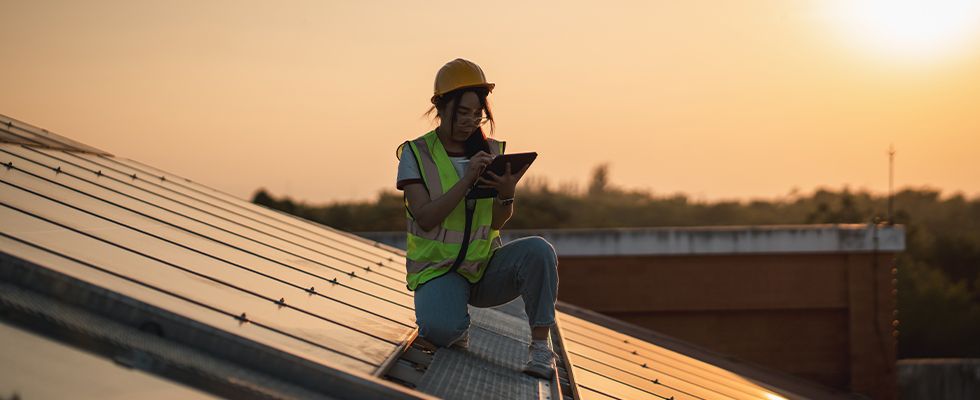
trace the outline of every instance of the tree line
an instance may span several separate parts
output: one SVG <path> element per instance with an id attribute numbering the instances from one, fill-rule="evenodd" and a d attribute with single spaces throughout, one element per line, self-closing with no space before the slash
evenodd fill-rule
<path id="1" fill-rule="evenodd" d="M 980 357 L 980 305 L 980 197 L 968 198 L 961 194 L 943 195 L 940 190 L 929 188 L 907 188 L 894 193 L 892 223 L 906 226 L 906 251 L 897 257 L 898 281 L 899 357 Z M 506 225 L 511 229 L 537 229 L 792 224 L 887 222 L 888 196 L 863 190 L 819 188 L 809 195 L 794 191 L 780 199 L 739 201 L 697 201 L 684 194 L 659 195 L 650 191 L 626 189 L 610 183 L 608 164 L 595 168 L 585 188 L 572 184 L 553 185 L 546 179 L 530 177 L 520 184 L 514 217 Z M 405 209 L 401 192 L 383 190 L 374 200 L 309 204 L 284 197 L 277 198 L 262 188 L 253 195 L 252 202 L 342 230 L 354 232 L 405 230 Z"/>

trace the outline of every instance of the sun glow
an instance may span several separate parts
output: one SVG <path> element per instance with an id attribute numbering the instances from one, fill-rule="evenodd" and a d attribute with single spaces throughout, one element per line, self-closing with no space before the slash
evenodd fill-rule
<path id="1" fill-rule="evenodd" d="M 837 26 L 847 42 L 858 46 L 860 50 L 877 52 L 887 56 L 915 61 L 930 61 L 956 53 L 975 49 L 980 35 L 980 1 L 972 0 L 840 0 L 826 2 L 827 17 Z"/>

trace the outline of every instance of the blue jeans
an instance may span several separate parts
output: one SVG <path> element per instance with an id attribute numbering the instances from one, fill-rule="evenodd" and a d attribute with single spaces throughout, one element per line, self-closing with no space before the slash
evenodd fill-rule
<path id="1" fill-rule="evenodd" d="M 552 326 L 555 322 L 555 307 L 558 285 L 557 257 L 553 246 L 541 237 L 533 236 L 511 241 L 495 251 L 481 280 L 473 285 L 458 273 L 451 272 L 427 282 L 418 288 L 414 293 L 416 320 L 420 330 L 419 335 L 435 345 L 446 347 L 462 336 L 469 327 L 470 319 L 466 304 L 482 308 L 502 305 L 521 296 L 525 304 L 525 310 L 531 327 Z"/>

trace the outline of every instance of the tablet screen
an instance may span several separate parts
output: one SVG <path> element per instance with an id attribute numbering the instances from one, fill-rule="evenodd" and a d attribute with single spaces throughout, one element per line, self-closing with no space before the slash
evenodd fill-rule
<path id="1" fill-rule="evenodd" d="M 517 173 L 527 166 L 533 163 L 537 156 L 536 152 L 530 152 L 526 153 L 519 153 L 499 155 L 487 167 L 481 177 L 490 179 L 489 171 L 502 177 L 506 172 L 506 168 L 508 161 L 511 165 L 511 173 Z M 497 196 L 497 190 L 490 188 L 483 188 L 478 186 L 471 189 L 466 198 L 488 198 Z"/>

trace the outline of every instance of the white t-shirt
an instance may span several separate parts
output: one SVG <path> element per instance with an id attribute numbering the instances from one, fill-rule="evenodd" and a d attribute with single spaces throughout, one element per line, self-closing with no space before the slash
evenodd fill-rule
<path id="1" fill-rule="evenodd" d="M 405 145 L 402 152 L 399 162 L 396 183 L 397 190 L 403 190 L 406 184 L 417 182 L 421 184 L 422 180 L 420 170 L 416 159 L 409 145 Z M 456 170 L 459 177 L 463 176 L 470 160 L 464 156 L 449 153 L 449 158 Z"/>

